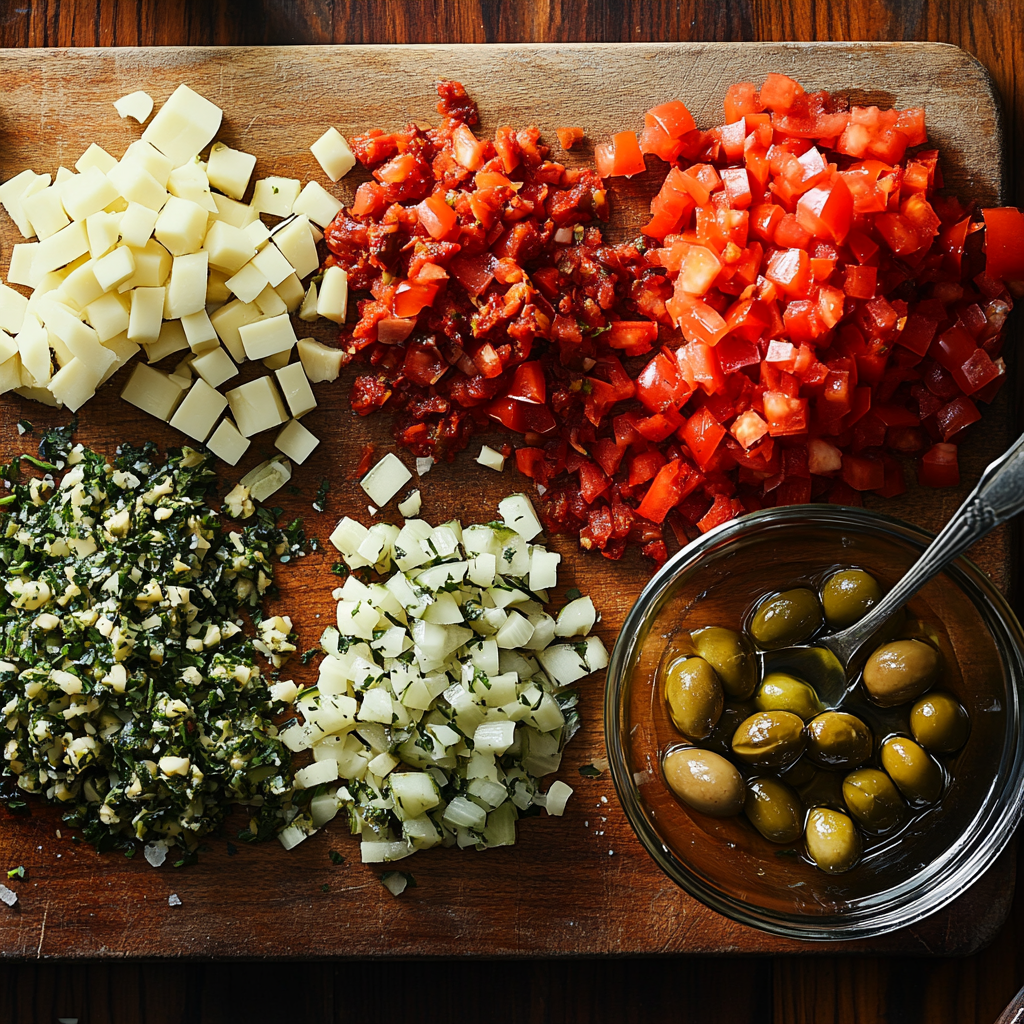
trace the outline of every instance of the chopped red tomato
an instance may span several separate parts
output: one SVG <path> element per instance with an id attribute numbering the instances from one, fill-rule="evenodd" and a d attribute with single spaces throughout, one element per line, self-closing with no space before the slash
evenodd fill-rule
<path id="1" fill-rule="evenodd" d="M 575 143 L 581 141 L 585 136 L 585 130 L 581 127 L 562 127 L 556 129 L 556 134 L 563 150 L 568 151 L 572 149 Z"/>
<path id="2" fill-rule="evenodd" d="M 654 560 L 666 558 L 669 546 L 755 508 L 812 501 L 859 504 L 864 491 L 892 497 L 907 487 L 900 459 L 919 458 L 919 479 L 927 486 L 950 486 L 958 481 L 956 450 L 1007 377 L 1002 351 L 1005 323 L 1024 278 L 1024 216 L 1015 209 L 985 209 L 983 222 L 955 197 L 943 193 L 938 151 L 917 148 L 927 143 L 924 111 L 857 107 L 823 93 L 809 94 L 790 77 L 771 74 L 761 86 L 739 82 L 726 92 L 722 124 L 698 128 L 682 100 L 670 100 L 646 112 L 640 136 L 625 130 L 595 151 L 597 167 L 569 168 L 553 160 L 537 128 L 502 126 L 491 139 L 476 137 L 477 109 L 458 83 L 440 83 L 440 127 L 368 132 L 351 140 L 356 157 L 373 176 L 325 230 L 326 263 L 348 273 L 354 316 L 340 331 L 344 357 L 365 363 L 352 384 L 351 405 L 362 416 L 384 408 L 393 414 L 396 441 L 418 455 L 451 460 L 476 432 L 499 429 L 517 435 L 516 468 L 536 483 L 545 527 L 579 536 L 581 546 L 618 559 L 633 543 Z M 645 154 L 668 162 L 640 240 L 608 245 L 601 231 L 611 206 L 604 179 L 643 172 Z M 562 128 L 558 140 L 568 149 L 583 131 Z"/>

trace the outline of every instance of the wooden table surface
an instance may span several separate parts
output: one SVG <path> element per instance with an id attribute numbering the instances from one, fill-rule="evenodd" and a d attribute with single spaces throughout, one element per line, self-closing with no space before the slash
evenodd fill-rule
<path id="1" fill-rule="evenodd" d="M 510 967 L 499 962 L 447 965 L 426 962 L 259 965 L 210 963 L 63 965 L 47 963 L 0 966 L 0 1023 L 75 1019 L 91 1022 L 227 1022 L 288 1017 L 297 1020 L 368 1022 L 414 1016 L 425 1021 L 448 1019 L 468 1001 L 470 1012 L 491 1021 L 557 1021 L 798 1022 L 857 1024 L 880 1022 L 991 1024 L 1024 979 L 1017 938 L 1024 939 L 1024 895 L 1020 889 L 1009 921 L 989 948 L 965 960 L 893 958 L 680 958 L 649 960 L 526 962 Z M 27 0 L 23 6 L 8 0 L 0 6 L 0 46 L 66 46 L 419 42 L 914 39 L 956 43 L 977 56 L 991 71 L 1005 106 L 1011 202 L 1024 198 L 1014 192 L 1015 166 L 1021 166 L 1022 50 L 1013 0 L 861 0 L 857 2 L 797 0 L 331 0 Z"/>

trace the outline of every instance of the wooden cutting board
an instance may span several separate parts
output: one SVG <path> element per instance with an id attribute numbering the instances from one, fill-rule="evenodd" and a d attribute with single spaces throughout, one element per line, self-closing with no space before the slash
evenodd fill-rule
<path id="1" fill-rule="evenodd" d="M 98 855 L 63 828 L 56 813 L 35 804 L 29 819 L 0 813 L 0 868 L 26 866 L 16 908 L 0 907 L 0 951 L 6 957 L 291 957 L 579 955 L 627 953 L 836 951 L 969 952 L 992 938 L 1008 912 L 1015 879 L 1009 854 L 957 903 L 914 929 L 855 945 L 799 945 L 727 921 L 678 890 L 645 855 L 618 807 L 610 777 L 583 778 L 577 768 L 603 754 L 600 678 L 583 685 L 584 727 L 568 748 L 560 775 L 576 790 L 564 817 L 523 820 L 516 848 L 485 853 L 437 849 L 401 863 L 419 882 L 397 900 L 381 887 L 379 868 L 359 864 L 358 844 L 338 824 L 287 854 L 274 842 L 257 847 L 214 839 L 196 867 L 151 869 L 141 856 Z M 982 65 L 957 48 L 938 44 L 855 44 L 837 43 L 374 47 L 321 47 L 4 51 L 0 119 L 0 179 L 28 167 L 53 173 L 95 141 L 117 156 L 143 129 L 116 116 L 111 100 L 140 88 L 160 103 L 183 81 L 225 109 L 222 140 L 259 156 L 254 178 L 271 173 L 318 180 L 348 202 L 362 177 L 356 172 L 333 187 L 307 150 L 330 123 L 347 136 L 369 128 L 435 122 L 433 81 L 457 77 L 480 104 L 484 134 L 499 125 L 537 123 L 553 145 L 557 125 L 583 125 L 589 144 L 572 161 L 590 160 L 591 144 L 624 127 L 637 127 L 646 107 L 678 95 L 705 127 L 718 121 L 727 84 L 780 70 L 810 88 L 848 91 L 859 102 L 926 107 L 930 138 L 941 147 L 947 184 L 981 203 L 994 203 L 1003 194 L 1003 150 L 997 101 Z M 305 421 L 324 441 L 293 481 L 302 493 L 276 496 L 288 515 L 305 515 L 307 533 L 324 540 L 343 513 L 367 520 L 366 498 L 352 480 L 365 443 L 382 454 L 393 448 L 386 418 L 358 419 L 347 408 L 351 369 L 336 383 L 315 388 L 320 405 Z M 501 477 L 473 462 L 478 445 L 421 480 L 427 519 L 490 520 L 500 497 L 527 484 L 509 468 Z M 653 566 L 632 552 L 617 564 L 579 552 L 570 537 L 552 542 L 564 557 L 563 583 L 590 593 L 605 616 L 600 630 L 608 646 Z M 280 570 L 281 610 L 296 620 L 305 650 L 333 618 L 331 554 L 315 554 Z M 117 399 L 124 371 L 81 411 L 79 439 L 109 453 L 123 438 L 181 444 L 181 436 Z M 1008 443 L 1012 429 L 1005 395 L 991 407 L 963 450 L 962 475 L 968 485 Z M 657 168 L 613 187 L 612 239 L 633 236 L 661 180 Z M 69 417 L 7 395 L 0 402 L 0 458 L 33 448 L 36 436 L 19 437 L 15 423 L 28 418 L 39 429 Z M 964 493 L 914 490 L 885 509 L 934 530 L 943 524 Z M 1001 531 L 977 547 L 976 558 L 1002 587 L 1010 580 L 1009 536 Z M 241 466 L 221 474 L 227 484 L 272 452 L 272 439 L 260 437 Z M 0 213 L 0 271 L 5 273 L 16 230 Z M 332 483 L 326 513 L 317 516 L 310 504 L 323 477 Z M 289 669 L 300 682 L 315 676 L 296 662 Z M 330 324 L 303 331 L 331 341 Z M 331 849 L 346 858 L 340 867 L 330 861 Z"/>

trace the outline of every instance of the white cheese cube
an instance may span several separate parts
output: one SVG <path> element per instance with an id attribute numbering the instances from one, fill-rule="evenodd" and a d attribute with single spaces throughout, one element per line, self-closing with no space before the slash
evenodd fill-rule
<path id="1" fill-rule="evenodd" d="M 130 314 L 127 300 L 116 293 L 112 292 L 101 296 L 86 306 L 85 311 L 89 322 L 95 331 L 101 343 L 108 341 L 127 331 L 129 326 Z"/>
<path id="2" fill-rule="evenodd" d="M 131 305 L 127 335 L 129 340 L 142 344 L 155 343 L 159 336 L 162 323 L 165 294 L 164 287 L 155 288 L 137 287 L 131 293 Z"/>
<path id="3" fill-rule="evenodd" d="M 139 203 L 129 202 L 125 212 L 121 215 L 120 226 L 121 237 L 125 243 L 133 247 L 141 248 L 145 246 L 152 235 L 159 213 Z"/>
<path id="4" fill-rule="evenodd" d="M 273 241 L 300 279 L 315 272 L 319 266 L 319 259 L 308 219 L 304 214 L 296 217 L 277 230 L 272 235 Z M 269 250 L 265 249 L 260 258 Z"/>
<path id="5" fill-rule="evenodd" d="M 140 124 L 145 122 L 152 112 L 154 103 L 148 93 L 140 90 L 124 96 L 117 100 L 113 104 L 119 115 L 123 119 L 130 116 Z"/>
<path id="6" fill-rule="evenodd" d="M 318 298 L 316 284 L 311 281 L 308 290 L 302 300 L 299 310 L 299 318 L 306 322 L 313 322 L 318 318 L 317 307 Z"/>
<path id="7" fill-rule="evenodd" d="M 118 196 L 118 190 L 106 175 L 96 167 L 88 167 L 84 173 L 71 176 L 59 186 L 62 204 L 68 215 L 75 221 L 83 220 L 92 214 L 101 211 Z"/>
<path id="8" fill-rule="evenodd" d="M 297 419 L 309 412 L 316 407 L 316 401 L 301 362 L 295 362 L 275 371 L 279 385 L 293 417 Z"/>
<path id="9" fill-rule="evenodd" d="M 105 348 L 111 351 L 115 357 L 114 361 L 104 374 L 101 380 L 101 384 L 111 377 L 119 368 L 130 360 L 140 351 L 140 347 L 136 344 L 127 340 L 127 333 L 122 333 L 112 339 L 103 343 Z"/>
<path id="10" fill-rule="evenodd" d="M 303 300 L 304 292 L 301 282 L 296 275 L 292 274 L 276 286 L 275 290 L 284 303 L 288 312 L 293 312 L 299 308 Z"/>
<path id="11" fill-rule="evenodd" d="M 201 442 L 205 441 L 209 436 L 222 412 L 227 406 L 227 399 L 201 378 L 195 381 L 191 388 L 182 400 L 170 421 L 170 426 Z"/>
<path id="12" fill-rule="evenodd" d="M 61 201 L 60 189 L 54 185 L 43 189 L 22 200 L 22 207 L 40 241 L 50 236 L 69 224 L 70 220 Z"/>
<path id="13" fill-rule="evenodd" d="M 151 237 L 142 248 L 130 246 L 135 263 L 135 272 L 131 278 L 120 285 L 118 291 L 125 292 L 138 287 L 160 287 L 166 285 L 173 263 L 172 257 L 160 243 Z"/>
<path id="14" fill-rule="evenodd" d="M 7 361 L 18 355 L 19 351 L 17 340 L 4 331 L 0 329 L 0 363 Z M 19 378 L 14 386 L 18 386 L 21 382 L 19 372 Z"/>
<path id="15" fill-rule="evenodd" d="M 275 446 L 283 453 L 296 463 L 303 464 L 319 443 L 319 439 L 313 434 L 297 419 L 292 419 L 280 432 L 275 440 Z"/>
<path id="16" fill-rule="evenodd" d="M 202 151 L 212 140 L 220 127 L 222 116 L 221 109 L 182 83 L 164 104 L 145 130 L 142 137 L 171 159 L 174 166 L 180 166 Z"/>
<path id="17" fill-rule="evenodd" d="M 133 276 L 135 272 L 135 259 L 131 248 L 127 246 L 120 246 L 94 262 L 93 272 L 103 292 L 112 290 Z"/>
<path id="18" fill-rule="evenodd" d="M 207 448 L 229 465 L 236 465 L 249 447 L 251 442 L 239 432 L 231 419 L 226 416 L 206 442 Z"/>
<path id="19" fill-rule="evenodd" d="M 250 360 L 263 359 L 281 352 L 290 351 L 297 341 L 288 313 L 282 314 L 239 327 L 239 332 L 246 355 Z"/>
<path id="20" fill-rule="evenodd" d="M 259 213 L 249 205 L 238 202 L 230 198 L 214 193 L 213 197 L 217 210 L 217 219 L 238 228 L 245 228 L 259 219 Z"/>
<path id="21" fill-rule="evenodd" d="M 120 236 L 120 226 L 124 213 L 115 214 L 101 211 L 86 218 L 86 227 L 90 254 L 93 259 L 98 259 L 110 251 L 117 242 Z"/>
<path id="22" fill-rule="evenodd" d="M 209 214 L 216 215 L 218 211 L 211 192 L 206 172 L 201 164 L 194 161 L 171 171 L 167 184 L 167 189 L 171 195 L 197 204 Z"/>
<path id="23" fill-rule="evenodd" d="M 197 252 L 202 245 L 206 234 L 208 214 L 201 206 L 190 200 L 171 195 L 160 212 L 154 228 L 154 237 L 175 257 Z"/>
<path id="24" fill-rule="evenodd" d="M 314 143 L 309 148 L 329 178 L 333 181 L 337 181 L 346 174 L 355 166 L 356 160 L 346 140 L 335 128 L 331 127 Z"/>
<path id="25" fill-rule="evenodd" d="M 86 150 L 75 164 L 75 169 L 80 173 L 84 173 L 89 167 L 96 167 L 105 174 L 117 164 L 117 160 L 96 143 L 92 143 Z"/>
<path id="26" fill-rule="evenodd" d="M 94 395 L 102 376 L 102 371 L 78 358 L 74 358 L 54 374 L 48 385 L 48 389 L 57 401 L 72 412 L 76 411 Z"/>
<path id="27" fill-rule="evenodd" d="M 157 341 L 145 345 L 148 363 L 156 363 L 170 355 L 188 350 L 189 346 L 180 320 L 170 320 L 162 322 Z"/>
<path id="28" fill-rule="evenodd" d="M 387 453 L 362 479 L 359 484 L 375 505 L 383 508 L 412 478 L 412 474 L 402 462 L 392 453 Z"/>
<path id="29" fill-rule="evenodd" d="M 331 223 L 344 204 L 329 193 L 318 183 L 310 180 L 306 185 L 293 205 L 293 212 L 299 214 L 305 214 L 312 223 L 325 227 Z"/>
<path id="30" fill-rule="evenodd" d="M 218 269 L 230 276 L 236 273 L 256 255 L 256 250 L 245 231 L 220 220 L 213 222 L 206 234 L 203 247 L 209 254 L 210 267 Z"/>
<path id="31" fill-rule="evenodd" d="M 90 260 L 71 272 L 57 289 L 53 291 L 52 297 L 58 301 L 66 304 L 77 312 L 83 310 L 88 305 L 107 291 L 99 282 L 95 275 L 96 261 Z"/>
<path id="32" fill-rule="evenodd" d="M 48 330 L 65 344 L 72 355 L 96 371 L 96 380 L 93 389 L 98 385 L 99 379 L 114 359 L 112 354 L 102 348 L 95 330 L 55 303 L 44 310 L 44 322 Z"/>
<path id="33" fill-rule="evenodd" d="M 267 369 L 275 371 L 287 365 L 290 359 L 291 353 L 288 351 L 279 353 L 261 360 L 262 363 Z"/>
<path id="34" fill-rule="evenodd" d="M 144 139 L 140 139 L 131 143 L 122 158 L 122 162 L 131 161 L 145 169 L 162 187 L 166 187 L 169 177 L 174 166 L 170 159 Z"/>
<path id="35" fill-rule="evenodd" d="M 263 275 L 271 286 L 275 287 L 293 273 L 295 269 L 281 251 L 275 244 L 268 244 L 252 258 L 252 263 Z"/>
<path id="36" fill-rule="evenodd" d="M 398 510 L 401 515 L 406 518 L 412 518 L 418 515 L 420 511 L 422 503 L 422 497 L 420 489 L 414 489 L 407 498 L 398 504 Z"/>
<path id="37" fill-rule="evenodd" d="M 0 185 L 0 202 L 25 238 L 33 237 L 35 232 L 22 206 L 22 199 L 29 187 L 34 186 L 32 194 L 50 185 L 49 175 L 38 175 L 30 169 L 26 169 Z"/>
<path id="38" fill-rule="evenodd" d="M 8 282 L 29 287 L 36 287 L 37 279 L 33 272 L 35 255 L 41 243 L 37 242 L 15 244 L 11 250 L 10 263 L 7 276 Z"/>
<path id="39" fill-rule="evenodd" d="M 11 356 L 0 364 L 0 394 L 4 394 L 10 391 L 20 390 L 23 386 L 23 378 L 20 360 L 17 356 Z"/>
<path id="40" fill-rule="evenodd" d="M 489 446 L 483 445 L 476 460 L 479 464 L 499 472 L 503 472 L 505 459 L 503 455 Z"/>
<path id="41" fill-rule="evenodd" d="M 226 285 L 227 274 L 211 268 L 207 283 L 207 310 L 210 314 L 218 307 L 231 300 L 232 294 Z"/>
<path id="42" fill-rule="evenodd" d="M 177 318 L 205 309 L 208 260 L 206 251 L 174 257 L 165 300 L 164 317 L 169 318 Z"/>
<path id="43" fill-rule="evenodd" d="M 120 394 L 123 399 L 145 412 L 165 421 L 171 418 L 186 389 L 180 382 L 180 378 L 172 379 L 170 375 L 145 364 L 139 363 Z"/>
<path id="44" fill-rule="evenodd" d="M 84 221 L 75 221 L 39 243 L 35 251 L 32 267 L 32 274 L 38 278 L 46 273 L 67 265 L 79 257 L 87 253 L 89 249 L 87 230 Z"/>
<path id="45" fill-rule="evenodd" d="M 252 499 L 258 501 L 265 501 L 290 480 L 292 473 L 291 464 L 285 459 L 276 456 L 272 459 L 265 461 L 243 476 L 241 482 L 242 486 L 248 488 Z"/>
<path id="46" fill-rule="evenodd" d="M 215 142 L 211 148 L 207 168 L 207 173 L 211 185 L 235 200 L 240 200 L 245 192 L 256 163 L 256 156 L 232 149 L 220 142 Z"/>
<path id="47" fill-rule="evenodd" d="M 270 284 L 264 274 L 250 261 L 226 281 L 227 287 L 243 302 L 250 303 Z"/>
<path id="48" fill-rule="evenodd" d="M 36 387 L 44 387 L 50 380 L 52 369 L 47 330 L 34 314 L 26 314 L 21 331 L 16 335 L 19 353 L 24 371 L 28 373 Z"/>
<path id="49" fill-rule="evenodd" d="M 272 176 L 256 182 L 252 201 L 252 205 L 258 212 L 281 217 L 285 217 L 291 214 L 293 205 L 300 192 L 301 182 L 297 179 Z"/>
<path id="50" fill-rule="evenodd" d="M 246 357 L 239 330 L 244 325 L 253 323 L 261 319 L 261 314 L 255 305 L 236 299 L 228 302 L 211 314 L 211 321 L 221 340 L 234 360 L 239 363 L 244 361 Z"/>
<path id="51" fill-rule="evenodd" d="M 275 290 L 269 285 L 253 300 L 263 317 L 273 317 L 287 312 L 287 306 Z"/>
<path id="52" fill-rule="evenodd" d="M 184 315 L 181 321 L 189 346 L 194 353 L 202 353 L 219 347 L 219 338 L 204 307 L 196 313 Z"/>
<path id="53" fill-rule="evenodd" d="M 256 219 L 244 227 L 244 229 L 258 252 L 267 244 L 270 238 L 270 232 L 266 225 L 260 220 Z"/>
<path id="54" fill-rule="evenodd" d="M 348 290 L 348 280 L 346 271 L 339 267 L 333 266 L 327 269 L 321 282 L 317 302 L 317 313 L 321 316 L 340 324 L 345 322 L 347 312 Z"/>
<path id="55" fill-rule="evenodd" d="M 107 173 L 107 177 L 121 196 L 130 203 L 135 202 L 155 211 L 159 211 L 167 200 L 168 194 L 164 186 L 148 171 L 139 162 L 128 159 L 123 159 Z"/>
<path id="56" fill-rule="evenodd" d="M 285 423 L 289 418 L 283 402 L 270 376 L 264 376 L 242 385 L 226 393 L 231 412 L 240 432 L 247 437 Z"/>
<path id="57" fill-rule="evenodd" d="M 312 339 L 299 339 L 297 343 L 298 353 L 306 376 L 312 382 L 332 381 L 338 378 L 345 359 L 345 353 L 340 349 L 324 345 Z"/>
<path id="58" fill-rule="evenodd" d="M 219 346 L 196 357 L 192 362 L 192 366 L 196 373 L 212 387 L 216 388 L 237 375 L 238 370 L 225 349 Z"/>
<path id="59" fill-rule="evenodd" d="M 20 293 L 0 282 L 0 328 L 15 334 L 22 329 L 29 301 Z"/>

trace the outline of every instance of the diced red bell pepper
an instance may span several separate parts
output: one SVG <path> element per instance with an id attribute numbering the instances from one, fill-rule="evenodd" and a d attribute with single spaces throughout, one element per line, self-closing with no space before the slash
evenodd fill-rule
<path id="1" fill-rule="evenodd" d="M 936 443 L 921 457 L 917 481 L 923 486 L 935 488 L 948 487 L 955 487 L 959 485 L 958 451 L 956 445 L 945 443 Z"/>
<path id="2" fill-rule="evenodd" d="M 1024 215 L 1016 207 L 984 208 L 982 212 L 985 224 L 985 247 L 986 261 L 985 270 L 989 277 L 1005 280 L 1024 280 Z"/>

